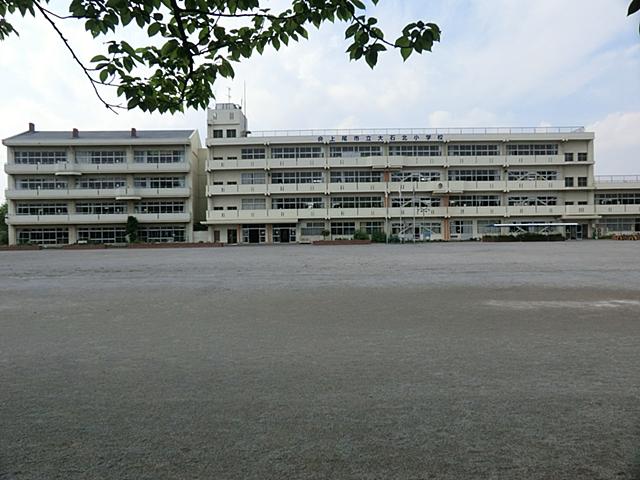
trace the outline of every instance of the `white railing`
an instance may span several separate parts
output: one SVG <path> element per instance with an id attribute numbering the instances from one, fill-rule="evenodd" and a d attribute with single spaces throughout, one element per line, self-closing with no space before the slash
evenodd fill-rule
<path id="1" fill-rule="evenodd" d="M 260 137 L 303 136 L 330 136 L 353 135 L 389 135 L 460 134 L 485 135 L 488 134 L 511 134 L 530 133 L 534 134 L 543 133 L 584 133 L 586 129 L 582 126 L 567 126 L 565 127 L 459 127 L 437 128 L 381 128 L 359 129 L 320 129 L 276 130 L 253 131 L 247 136 Z"/>
<path id="2" fill-rule="evenodd" d="M 602 175 L 598 175 L 594 177 L 596 183 L 640 183 L 640 175 L 608 175 L 604 176 Z"/>

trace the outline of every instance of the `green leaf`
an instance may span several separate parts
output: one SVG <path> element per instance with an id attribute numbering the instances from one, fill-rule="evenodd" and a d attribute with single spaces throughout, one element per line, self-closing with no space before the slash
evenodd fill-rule
<path id="1" fill-rule="evenodd" d="M 628 14 L 628 16 L 633 14 L 640 10 L 640 0 L 632 0 L 632 1 L 629 6 L 627 16 Z"/>
<path id="2" fill-rule="evenodd" d="M 401 55 L 404 61 L 406 61 L 412 53 L 414 49 L 410 48 L 406 47 L 407 48 L 401 48 Z"/>

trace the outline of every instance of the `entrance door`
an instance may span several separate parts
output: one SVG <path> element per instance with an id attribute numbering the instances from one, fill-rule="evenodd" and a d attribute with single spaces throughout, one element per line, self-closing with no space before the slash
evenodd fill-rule
<path id="1" fill-rule="evenodd" d="M 237 236 L 237 230 L 233 229 L 228 229 L 227 232 L 227 242 L 231 244 L 235 244 L 238 243 Z"/>
<path id="2" fill-rule="evenodd" d="M 283 228 L 279 229 L 280 235 L 280 243 L 289 243 L 290 241 L 290 230 L 287 226 L 287 228 Z"/>
<path id="3" fill-rule="evenodd" d="M 253 228 L 249 230 L 249 243 L 256 244 L 260 242 L 260 234 L 259 229 L 255 228 Z"/>

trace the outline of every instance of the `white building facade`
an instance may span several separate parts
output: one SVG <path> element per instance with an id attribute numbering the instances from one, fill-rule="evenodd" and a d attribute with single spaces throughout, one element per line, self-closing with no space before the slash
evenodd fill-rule
<path id="1" fill-rule="evenodd" d="M 8 155 L 5 171 L 8 176 L 8 188 L 5 193 L 8 205 L 9 244 L 23 244 L 126 243 L 126 223 L 129 216 L 135 217 L 139 222 L 138 239 L 148 242 L 192 242 L 194 221 L 193 201 L 194 191 L 194 173 L 197 167 L 197 157 L 200 140 L 197 130 L 138 131 L 134 128 L 129 131 L 37 131 L 32 123 L 28 131 L 4 140 Z"/>
<path id="2" fill-rule="evenodd" d="M 523 229 L 518 227 L 496 227 L 497 224 L 565 223 L 552 229 L 573 238 L 589 238 L 612 233 L 640 232 L 640 177 L 614 177 L 598 178 L 594 176 L 594 134 L 578 127 L 374 130 L 249 132 L 246 119 L 240 107 L 233 104 L 220 104 L 208 111 L 207 211 L 205 224 L 209 226 L 210 240 L 226 243 L 280 243 L 313 241 L 325 238 L 350 238 L 359 230 L 372 234 L 379 232 L 405 240 L 465 240 Z"/>

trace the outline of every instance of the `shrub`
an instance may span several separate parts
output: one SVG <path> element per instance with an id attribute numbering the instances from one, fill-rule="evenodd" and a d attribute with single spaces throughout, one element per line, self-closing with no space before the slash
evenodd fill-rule
<path id="1" fill-rule="evenodd" d="M 138 233 L 138 222 L 137 218 L 133 216 L 129 216 L 127 219 L 126 228 L 126 232 L 129 242 L 132 243 L 137 241 Z"/>
<path id="2" fill-rule="evenodd" d="M 379 243 L 385 243 L 387 239 L 387 238 L 386 234 L 382 231 L 376 231 L 371 234 L 371 238 L 372 242 Z"/>
<path id="3" fill-rule="evenodd" d="M 362 230 L 356 230 L 353 235 L 353 239 L 358 240 L 369 240 L 369 235 L 366 231 Z"/>

